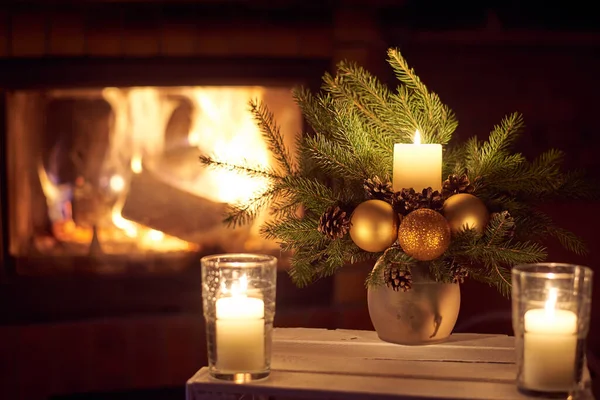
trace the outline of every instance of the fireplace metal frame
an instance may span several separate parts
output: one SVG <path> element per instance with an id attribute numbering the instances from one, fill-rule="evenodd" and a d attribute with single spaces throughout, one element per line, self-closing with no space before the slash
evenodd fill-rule
<path id="1" fill-rule="evenodd" d="M 239 57 L 226 58 L 210 57 L 164 57 L 142 58 L 66 58 L 18 58 L 0 59 L 0 88 L 7 90 L 102 87 L 111 86 L 179 86 L 202 85 L 279 85 L 300 84 L 313 85 L 319 81 L 323 71 L 328 69 L 332 61 L 321 58 L 261 58 Z"/>

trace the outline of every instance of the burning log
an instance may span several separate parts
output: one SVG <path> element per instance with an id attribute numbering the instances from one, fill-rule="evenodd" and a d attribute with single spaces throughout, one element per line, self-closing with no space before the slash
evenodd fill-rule
<path id="1" fill-rule="evenodd" d="M 170 184 L 148 169 L 144 168 L 140 173 L 133 176 L 127 196 L 121 213 L 124 218 L 156 230 L 192 243 L 201 243 L 208 246 L 215 246 L 225 248 L 222 243 L 233 242 L 238 245 L 238 240 L 244 240 L 248 233 L 224 228 L 222 221 L 228 204 L 215 202 L 180 189 Z"/>

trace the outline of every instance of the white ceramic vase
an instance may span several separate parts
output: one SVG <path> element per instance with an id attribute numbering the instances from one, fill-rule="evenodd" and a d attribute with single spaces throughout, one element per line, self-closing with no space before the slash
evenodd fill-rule
<path id="1" fill-rule="evenodd" d="M 423 345 L 443 341 L 449 337 L 456 323 L 460 307 L 460 288 L 458 284 L 436 282 L 430 278 L 426 266 L 412 268 L 412 289 L 406 292 L 393 290 L 384 285 L 369 287 L 368 292 L 368 308 L 372 323 L 380 339 L 389 342 L 406 345 Z"/>

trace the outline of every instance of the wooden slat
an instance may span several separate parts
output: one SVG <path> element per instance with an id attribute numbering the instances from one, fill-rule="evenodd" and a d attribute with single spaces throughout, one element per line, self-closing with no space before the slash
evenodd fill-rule
<path id="1" fill-rule="evenodd" d="M 440 361 L 473 362 L 482 362 L 515 363 L 514 350 L 504 348 L 448 347 L 431 345 L 418 347 L 397 345 L 391 346 L 363 345 L 359 343 L 353 343 L 351 349 L 349 344 L 322 343 L 314 342 L 309 343 L 287 342 L 273 342 L 273 351 L 285 354 L 299 355 L 308 354 L 321 355 L 335 357 L 345 352 L 349 358 L 358 358 L 388 360 Z"/>
<path id="2" fill-rule="evenodd" d="M 479 382 L 469 382 L 454 380 L 441 380 L 388 377 L 365 375 L 360 376 L 352 375 L 281 371 L 275 370 L 267 380 L 241 386 L 229 383 L 210 380 L 207 368 L 202 368 L 188 383 L 187 400 L 194 400 L 202 395 L 207 391 L 212 393 L 231 394 L 242 393 L 247 394 L 279 397 L 292 396 L 302 399 L 342 399 L 347 400 L 368 399 L 372 400 L 395 399 L 399 400 L 418 399 L 457 399 L 518 400 L 527 398 L 519 393 L 513 383 Z"/>
<path id="3" fill-rule="evenodd" d="M 331 330 L 323 329 L 299 328 L 274 329 L 274 341 L 281 341 L 297 340 L 308 341 L 327 341 L 331 342 L 348 341 L 367 343 L 371 343 L 379 345 L 396 347 L 397 345 L 381 341 L 378 337 L 375 331 L 346 330 L 342 329 Z M 506 335 L 488 334 L 474 334 L 466 333 L 464 334 L 453 334 L 447 341 L 434 345 L 437 347 L 442 346 L 449 347 L 458 345 L 460 347 L 493 347 L 508 348 L 512 349 L 514 346 L 514 338 Z"/>
<path id="4" fill-rule="evenodd" d="M 296 372 L 330 373 L 334 371 L 339 374 L 352 375 L 413 378 L 418 379 L 452 379 L 464 381 L 482 381 L 512 383 L 515 379 L 515 365 L 511 363 L 465 362 L 452 362 L 400 360 L 392 360 L 370 359 L 352 360 L 348 357 L 340 357 L 305 355 L 294 355 L 275 353 L 272 357 L 272 368 L 279 371 Z"/>
<path id="5" fill-rule="evenodd" d="M 513 339 L 507 336 L 489 335 L 454 335 L 446 342 L 434 345 L 422 346 L 405 346 L 384 342 L 378 339 L 375 332 L 364 331 L 294 329 L 286 330 L 277 329 L 274 335 L 273 350 L 274 354 L 323 356 L 356 358 L 376 360 L 434 361 L 515 363 L 515 354 L 513 348 Z"/>

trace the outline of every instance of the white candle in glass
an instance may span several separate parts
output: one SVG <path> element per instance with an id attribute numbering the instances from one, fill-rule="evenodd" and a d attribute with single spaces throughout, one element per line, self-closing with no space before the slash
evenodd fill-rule
<path id="1" fill-rule="evenodd" d="M 532 390 L 552 392 L 565 392 L 571 390 L 575 377 L 575 362 L 577 343 L 577 315 L 572 311 L 556 309 L 557 289 L 551 288 L 544 309 L 533 309 L 526 312 L 524 316 L 524 342 L 523 381 L 525 386 Z"/>
<path id="2" fill-rule="evenodd" d="M 250 372 L 264 369 L 265 361 L 264 304 L 262 299 L 247 296 L 247 279 L 244 274 L 231 288 L 231 296 L 219 298 L 216 302 L 216 340 L 217 366 L 221 371 L 242 372 Z"/>
<path id="3" fill-rule="evenodd" d="M 441 144 L 421 144 L 420 131 L 415 131 L 414 144 L 394 144 L 393 173 L 393 187 L 394 191 L 399 191 L 405 188 L 412 188 L 418 192 L 426 188 L 430 187 L 434 190 L 441 190 L 442 180 L 442 148 Z"/>

